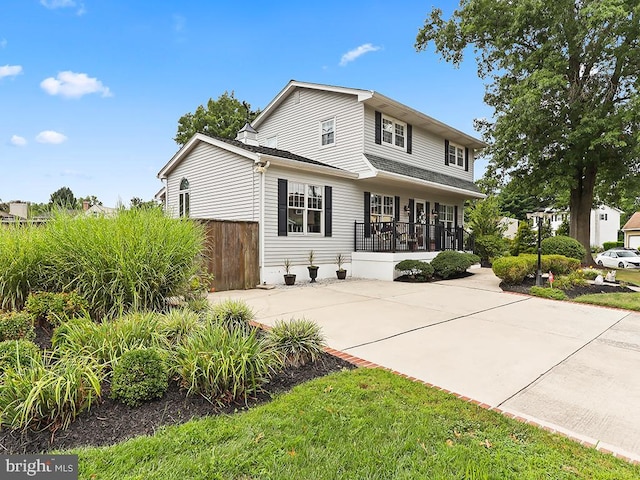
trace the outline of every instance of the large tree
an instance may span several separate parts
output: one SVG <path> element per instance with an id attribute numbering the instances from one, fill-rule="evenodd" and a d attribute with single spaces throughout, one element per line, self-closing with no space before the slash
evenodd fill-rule
<path id="1" fill-rule="evenodd" d="M 233 90 L 230 95 L 226 90 L 217 100 L 209 99 L 206 106 L 202 105 L 198 106 L 195 112 L 183 115 L 178 122 L 178 129 L 174 141 L 182 146 L 195 134 L 199 133 L 226 138 L 235 138 L 238 132 L 248 120 L 250 122 L 259 114 L 259 110 L 254 112 L 248 102 L 242 102 L 235 98 Z"/>
<path id="2" fill-rule="evenodd" d="M 487 173 L 504 178 L 516 178 L 526 186 L 532 195 L 537 195 L 547 188 L 568 192 L 571 217 L 571 234 L 589 250 L 590 209 L 593 203 L 595 186 L 601 177 L 623 179 L 638 174 L 638 138 L 640 115 L 640 100 L 638 95 L 640 56 L 640 5 L 637 0 L 462 0 L 460 6 L 447 21 L 443 19 L 441 10 L 433 9 L 417 37 L 416 48 L 420 51 L 433 44 L 437 53 L 455 65 L 459 65 L 471 46 L 476 54 L 479 75 L 487 82 L 485 102 L 494 109 L 493 119 L 476 122 L 490 146 L 487 153 L 491 157 Z"/>
<path id="3" fill-rule="evenodd" d="M 51 207 L 55 207 L 67 209 L 75 209 L 77 205 L 77 201 L 73 193 L 70 188 L 65 186 L 52 193 L 50 196 L 50 201 L 49 203 Z"/>

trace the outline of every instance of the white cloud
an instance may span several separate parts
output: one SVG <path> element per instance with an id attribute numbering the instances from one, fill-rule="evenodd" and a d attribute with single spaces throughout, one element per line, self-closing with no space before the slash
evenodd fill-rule
<path id="1" fill-rule="evenodd" d="M 339 65 L 344 66 L 358 58 L 366 53 L 374 51 L 380 50 L 380 47 L 372 45 L 371 43 L 366 43 L 355 48 L 342 55 Z"/>
<path id="2" fill-rule="evenodd" d="M 10 143 L 15 146 L 21 147 L 26 145 L 27 144 L 27 140 L 23 137 L 17 135 L 13 135 L 11 138 Z"/>
<path id="3" fill-rule="evenodd" d="M 45 91 L 51 95 L 59 95 L 69 98 L 79 98 L 87 94 L 98 93 L 102 94 L 102 97 L 108 97 L 113 96 L 109 88 L 105 86 L 96 78 L 89 77 L 84 73 L 76 73 L 69 71 L 59 72 L 56 78 L 50 77 L 42 81 L 40 85 Z"/>
<path id="4" fill-rule="evenodd" d="M 40 0 L 40 4 L 49 9 L 67 8 L 76 6 L 75 0 Z"/>
<path id="5" fill-rule="evenodd" d="M 181 15 L 176 14 L 174 15 L 173 16 L 173 24 L 175 32 L 179 33 L 183 31 L 185 29 L 186 23 L 186 19 L 185 17 Z"/>
<path id="6" fill-rule="evenodd" d="M 0 48 L 5 48 L 7 44 L 7 40 L 3 38 L 4 39 L 0 40 Z"/>
<path id="7" fill-rule="evenodd" d="M 40 143 L 47 144 L 59 144 L 65 142 L 67 139 L 67 137 L 61 133 L 49 130 L 47 130 L 39 133 L 36 137 L 36 141 Z"/>
<path id="8" fill-rule="evenodd" d="M 7 65 L 3 66 L 0 66 L 0 79 L 4 77 L 15 76 L 21 73 L 22 71 L 22 66 L 18 65 L 13 66 Z"/>

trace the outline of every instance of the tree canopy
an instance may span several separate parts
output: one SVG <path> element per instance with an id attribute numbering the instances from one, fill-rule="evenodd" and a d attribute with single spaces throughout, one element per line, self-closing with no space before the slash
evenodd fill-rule
<path id="1" fill-rule="evenodd" d="M 638 95 L 640 56 L 640 4 L 635 0 L 463 0 L 449 20 L 443 20 L 441 9 L 433 9 L 417 37 L 416 47 L 420 52 L 432 44 L 444 59 L 458 66 L 473 47 L 480 77 L 487 80 L 485 102 L 494 109 L 493 119 L 476 122 L 488 144 L 489 166 L 486 174 L 505 181 L 516 177 L 532 196 L 551 189 L 568 193 L 571 218 L 571 234 L 589 251 L 590 212 L 597 182 L 615 179 L 622 183 L 640 172 L 638 149 L 640 114 L 640 99 Z"/>
<path id="2" fill-rule="evenodd" d="M 188 113 L 179 118 L 177 134 L 174 141 L 182 146 L 196 133 L 202 133 L 213 136 L 232 139 L 236 137 L 237 133 L 247 121 L 251 122 L 259 114 L 259 110 L 253 111 L 247 102 L 242 102 L 235 98 L 233 90 L 230 95 L 226 90 L 217 100 L 209 99 L 206 106 L 202 105 L 197 107 L 194 113 Z"/>
<path id="3" fill-rule="evenodd" d="M 67 209 L 72 209 L 76 208 L 77 201 L 73 193 L 70 188 L 65 186 L 52 193 L 50 196 L 50 206 L 55 207 Z"/>

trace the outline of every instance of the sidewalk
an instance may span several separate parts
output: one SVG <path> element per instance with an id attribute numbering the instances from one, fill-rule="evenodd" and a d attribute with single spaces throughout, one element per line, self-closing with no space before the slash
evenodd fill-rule
<path id="1" fill-rule="evenodd" d="M 366 280 L 351 280 L 263 290 L 221 292 L 210 295 L 213 302 L 226 298 L 244 299 L 254 309 L 257 321 L 270 325 L 278 319 L 306 317 L 321 325 L 330 347 L 432 384 L 517 416 L 531 420 L 592 444 L 640 461 L 640 411 L 636 407 L 640 402 L 640 333 L 640 315 L 623 311 L 503 293 L 498 287 L 499 281 L 489 269 L 476 269 L 473 276 L 457 280 L 420 284 Z"/>

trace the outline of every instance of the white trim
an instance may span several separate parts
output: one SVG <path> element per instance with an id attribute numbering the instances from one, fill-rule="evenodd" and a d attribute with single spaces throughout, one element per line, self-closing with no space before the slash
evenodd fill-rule
<path id="1" fill-rule="evenodd" d="M 343 178 L 349 178 L 354 179 L 358 178 L 358 174 L 344 170 L 342 170 L 335 168 L 307 163 L 264 154 L 259 154 L 259 158 L 268 158 L 272 165 L 295 169 L 298 171 L 304 171 L 323 174 Z"/>
<path id="2" fill-rule="evenodd" d="M 337 128 L 336 115 L 319 120 L 319 134 L 320 132 L 319 146 L 321 149 L 335 147 L 337 140 Z M 325 144 L 322 143 L 323 131 L 323 124 L 330 121 L 334 122 L 333 123 L 333 142 Z"/>
<path id="3" fill-rule="evenodd" d="M 448 162 L 448 166 L 453 166 L 465 170 L 466 159 L 465 156 L 465 147 L 454 142 L 449 141 L 448 148 L 451 149 L 452 147 L 455 148 L 455 156 L 454 154 L 455 160 L 452 164 L 450 157 L 449 151 L 446 152 Z M 457 162 L 459 150 L 463 151 L 462 152 L 462 165 L 459 165 Z"/>
<path id="4" fill-rule="evenodd" d="M 381 144 L 390 146 L 401 151 L 406 152 L 407 150 L 407 144 L 408 140 L 407 135 L 407 123 L 399 120 L 391 116 L 382 113 L 381 120 Z M 404 146 L 398 146 L 396 143 L 396 125 L 399 125 L 403 127 L 404 133 L 403 137 L 404 141 Z M 386 142 L 384 139 L 384 135 L 385 131 L 384 126 L 385 120 L 391 123 L 392 128 L 392 132 L 391 142 Z"/>
<path id="5" fill-rule="evenodd" d="M 426 186 L 442 191 L 466 195 L 472 198 L 485 199 L 486 195 L 481 193 L 433 182 L 424 180 L 384 171 L 378 171 L 377 177 L 382 179 L 387 178 L 391 180 L 398 180 L 415 185 Z"/>

